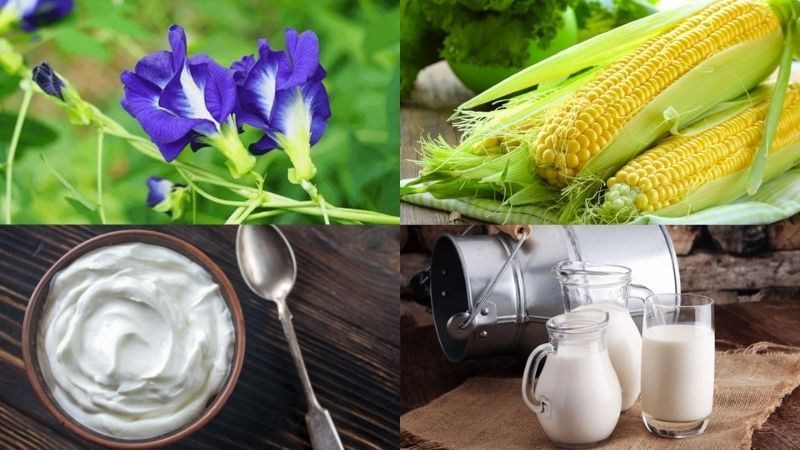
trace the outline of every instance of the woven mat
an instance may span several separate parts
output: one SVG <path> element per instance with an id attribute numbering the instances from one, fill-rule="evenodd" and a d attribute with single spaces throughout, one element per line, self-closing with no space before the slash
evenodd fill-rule
<path id="1" fill-rule="evenodd" d="M 753 430 L 763 424 L 771 413 L 781 404 L 783 397 L 800 385 L 800 348 L 783 346 L 761 342 L 745 349 L 717 353 L 714 408 L 709 426 L 703 435 L 682 440 L 660 438 L 648 433 L 642 425 L 639 402 L 622 415 L 612 436 L 599 449 L 671 449 L 675 448 L 708 449 L 750 449 Z M 475 377 L 425 406 L 404 414 L 401 418 L 401 447 L 418 450 L 441 449 L 525 449 L 553 447 L 540 427 L 535 416 L 523 403 L 520 396 L 520 378 Z"/>

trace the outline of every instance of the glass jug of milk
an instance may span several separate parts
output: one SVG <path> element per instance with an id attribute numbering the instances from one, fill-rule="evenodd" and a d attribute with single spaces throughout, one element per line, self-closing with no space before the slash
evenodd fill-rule
<path id="1" fill-rule="evenodd" d="M 565 311 L 601 310 L 609 313 L 609 322 L 607 334 L 607 344 L 610 358 L 622 390 L 622 401 L 621 410 L 625 411 L 632 407 L 639 396 L 641 388 L 641 358 L 642 338 L 629 312 L 628 301 L 632 289 L 645 292 L 644 298 L 653 293 L 644 286 L 631 284 L 631 269 L 622 266 L 576 261 L 563 261 L 551 269 L 560 282 Z"/>
<path id="2" fill-rule="evenodd" d="M 551 441 L 561 447 L 578 447 L 589 446 L 600 442 L 611 436 L 620 416 L 621 398 L 620 386 L 609 357 L 605 336 L 609 320 L 608 312 L 594 310 L 565 313 L 551 318 L 545 323 L 551 342 L 538 346 L 528 357 L 522 381 L 522 396 L 526 405 L 535 412 L 542 429 Z M 535 375 L 546 356 L 544 364 L 538 379 Z"/>

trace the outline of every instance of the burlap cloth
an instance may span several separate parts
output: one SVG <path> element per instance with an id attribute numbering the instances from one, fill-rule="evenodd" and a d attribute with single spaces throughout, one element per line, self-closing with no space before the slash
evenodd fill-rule
<path id="1" fill-rule="evenodd" d="M 714 408 L 709 426 L 703 435 L 681 440 L 659 438 L 648 433 L 642 424 L 640 401 L 622 415 L 612 436 L 599 449 L 663 449 L 670 448 L 715 449 L 750 449 L 753 430 L 763 424 L 771 413 L 781 404 L 783 397 L 800 384 L 800 348 L 759 343 L 745 349 L 717 353 Z M 553 447 L 540 427 L 533 413 L 522 403 L 519 378 L 475 377 L 425 406 L 404 414 L 401 418 L 401 447 L 419 450 L 438 449 L 525 449 Z"/>

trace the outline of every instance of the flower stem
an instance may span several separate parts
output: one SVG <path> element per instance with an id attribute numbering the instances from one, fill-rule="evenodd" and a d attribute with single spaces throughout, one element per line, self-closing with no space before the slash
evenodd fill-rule
<path id="1" fill-rule="evenodd" d="M 301 185 L 308 194 L 312 201 L 316 202 L 319 206 L 323 217 L 324 222 L 326 225 L 330 225 L 330 221 L 327 212 L 326 206 L 326 202 L 322 196 L 318 191 L 317 187 L 308 180 L 302 180 Z"/>
<path id="2" fill-rule="evenodd" d="M 326 212 L 330 217 L 335 219 L 352 221 L 364 223 L 381 224 L 400 224 L 400 218 L 398 217 L 375 212 L 344 208 L 331 208 Z M 300 207 L 298 208 L 291 208 L 291 211 L 308 215 L 321 216 L 321 210 L 317 207 Z"/>
<path id="3" fill-rule="evenodd" d="M 265 211 L 249 215 L 246 219 L 251 221 L 259 219 L 272 217 L 280 215 L 285 213 L 288 211 L 277 209 L 273 210 Z"/>
<path id="4" fill-rule="evenodd" d="M 304 181 L 312 179 L 316 174 L 317 170 L 311 159 L 310 154 L 311 149 L 308 140 L 294 141 L 289 139 L 284 136 L 278 135 L 277 137 L 279 144 L 289 158 L 293 166 L 288 171 L 288 178 L 291 183 L 296 184 L 300 184 Z"/>
<path id="5" fill-rule="evenodd" d="M 232 176 L 238 179 L 251 172 L 255 164 L 255 157 L 249 153 L 239 138 L 238 131 L 235 124 L 224 123 L 220 133 L 206 138 L 209 144 L 220 151 L 227 159 L 226 163 Z"/>
<path id="6" fill-rule="evenodd" d="M 5 224 L 12 224 L 12 194 L 13 166 L 15 155 L 19 142 L 25 118 L 32 99 L 33 92 L 27 84 L 24 89 L 24 95 L 15 126 L 7 156 L 6 169 L 5 216 Z"/>
<path id="7" fill-rule="evenodd" d="M 254 198 L 256 199 L 251 200 L 248 205 L 239 207 L 230 217 L 226 220 L 225 225 L 240 224 L 246 220 L 253 211 L 259 207 L 263 200 L 259 198 Z"/>
<path id="8" fill-rule="evenodd" d="M 193 188 L 192 191 L 192 224 L 195 225 L 197 221 L 196 219 L 197 217 L 197 196 L 196 192 Z"/>
<path id="9" fill-rule="evenodd" d="M 250 205 L 245 201 L 236 201 L 226 200 L 215 196 L 209 193 L 201 188 L 192 180 L 190 175 L 183 170 L 178 168 L 179 173 L 183 176 L 184 180 L 189 184 L 193 191 L 199 193 L 203 197 L 213 202 L 221 205 L 232 206 L 237 206 L 237 207 Z"/>
<path id="10" fill-rule="evenodd" d="M 107 224 L 105 213 L 103 199 L 103 161 L 104 139 L 105 134 L 102 128 L 98 128 L 97 147 L 97 206 L 101 224 Z"/>

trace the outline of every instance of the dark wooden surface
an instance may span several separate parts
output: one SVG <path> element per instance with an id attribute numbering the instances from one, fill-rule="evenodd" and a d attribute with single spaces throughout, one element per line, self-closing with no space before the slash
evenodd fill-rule
<path id="1" fill-rule="evenodd" d="M 398 442 L 399 382 L 399 229 L 395 227 L 287 227 L 281 227 L 294 249 L 299 267 L 298 279 L 289 301 L 308 370 L 320 403 L 330 410 L 346 448 L 396 448 Z M 177 236 L 199 247 L 224 270 L 238 292 L 246 320 L 246 352 L 244 366 L 236 389 L 220 413 L 205 427 L 174 448 L 212 449 L 231 448 L 310 448 L 304 418 L 306 402 L 273 305 L 250 293 L 239 274 L 234 251 L 235 227 L 191 227 L 173 226 L 153 229 Z M 90 447 L 86 443 L 56 424 L 34 394 L 25 376 L 20 345 L 22 322 L 29 295 L 48 267 L 75 244 L 119 227 L 0 227 L 0 448 L 41 449 L 65 449 Z"/>
<path id="2" fill-rule="evenodd" d="M 496 371 L 521 373 L 522 362 L 510 357 L 468 361 L 454 364 L 447 361 L 440 349 L 432 326 L 406 327 L 401 330 L 402 359 L 401 394 L 401 409 L 402 413 L 418 408 L 459 385 L 470 377 Z M 749 345 L 763 340 L 786 345 L 800 346 L 800 301 L 774 303 L 752 303 L 716 306 L 715 325 L 718 348 L 725 349 Z M 761 430 L 754 431 L 752 445 L 754 449 L 773 450 L 800 449 L 800 387 L 785 398 L 781 406 L 773 412 Z"/>

